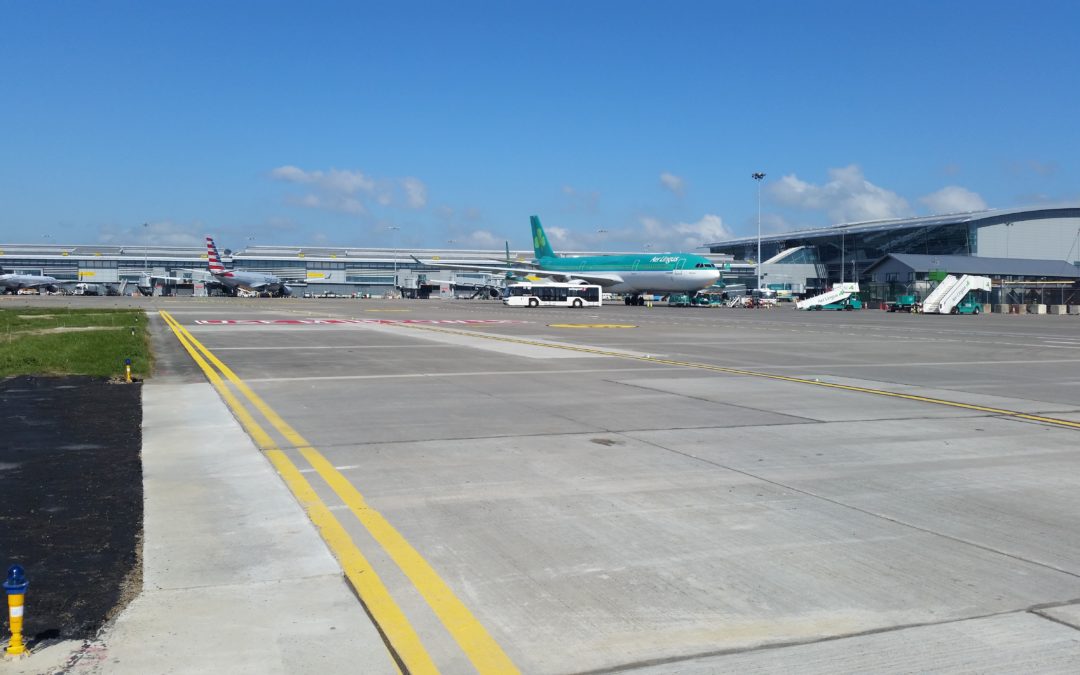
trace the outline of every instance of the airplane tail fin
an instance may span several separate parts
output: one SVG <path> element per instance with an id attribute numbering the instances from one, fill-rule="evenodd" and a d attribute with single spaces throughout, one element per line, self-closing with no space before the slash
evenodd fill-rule
<path id="1" fill-rule="evenodd" d="M 530 218 L 534 248 L 534 252 L 537 259 L 556 257 L 547 239 L 538 216 L 533 215 Z"/>
<path id="2" fill-rule="evenodd" d="M 208 235 L 206 237 L 208 264 L 208 268 L 211 274 L 222 274 L 226 271 L 222 263 L 216 246 L 212 237 Z"/>

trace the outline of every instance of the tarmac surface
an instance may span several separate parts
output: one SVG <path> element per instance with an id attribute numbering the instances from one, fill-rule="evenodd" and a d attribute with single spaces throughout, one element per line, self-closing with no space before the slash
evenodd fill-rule
<path id="1" fill-rule="evenodd" d="M 394 673 L 393 657 L 408 672 L 590 672 L 1076 672 L 1080 659 L 1080 325 L 1075 316 L 940 316 L 698 308 L 509 309 L 492 302 L 102 298 L 54 301 L 122 302 L 165 312 L 221 384 L 212 388 L 159 317 L 154 319 L 167 373 L 145 384 L 146 588 L 97 645 L 130 672 L 198 672 L 197 665 L 237 666 L 261 659 L 249 672 L 357 672 L 358 658 Z M 308 603 L 295 614 L 267 602 L 290 585 L 289 568 L 321 590 L 298 594 L 283 604 Z M 207 633 L 213 661 L 184 661 L 192 642 Z M 212 608 L 188 594 L 233 591 Z M 176 633 L 181 620 L 204 627 Z"/>

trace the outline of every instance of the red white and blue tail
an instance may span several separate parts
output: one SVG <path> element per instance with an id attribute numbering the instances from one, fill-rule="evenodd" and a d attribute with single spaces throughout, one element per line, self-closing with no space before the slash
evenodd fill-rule
<path id="1" fill-rule="evenodd" d="M 221 259 L 213 239 L 211 236 L 206 236 L 207 253 L 208 261 L 208 268 L 211 274 L 218 275 L 224 274 L 226 271 L 222 264 Z"/>

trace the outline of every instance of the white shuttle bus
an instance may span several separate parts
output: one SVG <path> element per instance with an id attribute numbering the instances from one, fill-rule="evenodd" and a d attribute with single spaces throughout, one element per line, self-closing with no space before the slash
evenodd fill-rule
<path id="1" fill-rule="evenodd" d="M 562 307 L 593 307 L 602 305 L 602 287 L 598 285 L 563 283 L 537 283 L 523 282 L 508 285 L 504 291 L 503 302 L 506 306 L 523 307 L 557 306 Z"/>

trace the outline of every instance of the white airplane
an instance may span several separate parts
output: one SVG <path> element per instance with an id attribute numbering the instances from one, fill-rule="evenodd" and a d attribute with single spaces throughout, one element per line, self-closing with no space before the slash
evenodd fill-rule
<path id="1" fill-rule="evenodd" d="M 285 280 L 271 274 L 231 270 L 226 270 L 222 263 L 216 246 L 212 237 L 206 236 L 208 260 L 208 270 L 216 282 L 220 284 L 232 295 L 237 295 L 240 290 L 246 291 L 257 294 L 268 293 L 273 296 L 284 297 L 291 294 L 291 290 Z"/>
<path id="2" fill-rule="evenodd" d="M 712 285 L 721 277 L 720 272 L 712 262 L 703 256 L 689 253 L 638 254 L 562 257 L 555 254 L 543 230 L 539 217 L 534 215 L 530 218 L 536 261 L 517 266 L 509 264 L 503 266 L 447 263 L 414 259 L 421 264 L 435 267 L 495 272 L 524 277 L 545 277 L 561 282 L 581 281 L 602 286 L 606 292 L 627 294 L 624 300 L 627 305 L 644 305 L 644 294 L 694 293 Z"/>
<path id="3" fill-rule="evenodd" d="M 40 289 L 43 288 L 50 291 L 58 290 L 60 283 L 56 278 L 50 276 L 8 273 L 4 274 L 0 274 L 0 292 L 5 293 L 17 294 L 21 289 L 36 288 Z"/>

